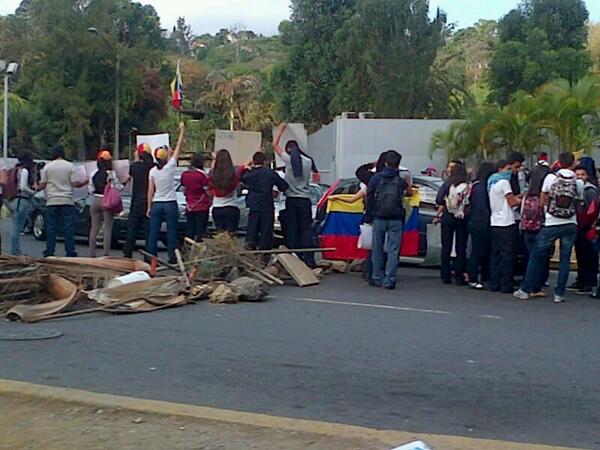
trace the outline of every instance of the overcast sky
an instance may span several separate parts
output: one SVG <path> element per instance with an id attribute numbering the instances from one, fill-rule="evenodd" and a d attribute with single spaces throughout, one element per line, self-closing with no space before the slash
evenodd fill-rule
<path id="1" fill-rule="evenodd" d="M 276 34 L 279 23 L 290 16 L 289 0 L 141 0 L 142 3 L 150 3 L 155 7 L 161 18 L 162 26 L 170 29 L 175 23 L 178 16 L 184 16 L 191 25 L 195 34 L 202 34 L 208 32 L 213 34 L 221 28 L 225 28 L 241 23 L 248 29 L 267 35 Z M 490 19 L 498 19 L 519 3 L 519 0 L 496 0 L 492 1 L 472 0 L 429 0 L 433 12 L 438 6 L 447 12 L 449 22 L 457 23 L 458 27 L 469 26 L 481 18 Z M 590 12 L 591 19 L 596 22 L 600 22 L 600 0 L 586 0 L 586 4 Z M 13 13 L 21 0 L 0 0 L 0 14 Z"/>

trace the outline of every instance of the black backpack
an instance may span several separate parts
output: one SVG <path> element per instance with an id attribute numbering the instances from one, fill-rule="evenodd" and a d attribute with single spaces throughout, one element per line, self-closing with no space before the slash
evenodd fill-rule
<path id="1" fill-rule="evenodd" d="M 404 217 L 403 199 L 404 195 L 403 184 L 403 180 L 398 176 L 393 177 L 383 177 L 381 178 L 375 194 L 376 216 L 383 219 L 398 219 Z"/>

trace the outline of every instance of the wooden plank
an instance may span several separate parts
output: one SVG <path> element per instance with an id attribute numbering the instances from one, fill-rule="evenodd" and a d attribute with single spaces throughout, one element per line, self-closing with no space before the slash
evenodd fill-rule
<path id="1" fill-rule="evenodd" d="M 278 254 L 276 257 L 277 261 L 282 265 L 300 287 L 309 286 L 319 284 L 319 280 L 307 265 L 295 255 L 291 254 Z"/>

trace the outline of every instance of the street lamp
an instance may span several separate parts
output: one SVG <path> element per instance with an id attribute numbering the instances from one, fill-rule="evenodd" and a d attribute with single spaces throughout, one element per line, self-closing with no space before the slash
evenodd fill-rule
<path id="1" fill-rule="evenodd" d="M 4 103 L 3 126 L 3 157 L 5 161 L 8 156 L 8 112 L 9 78 L 12 76 L 16 76 L 19 66 L 17 63 L 10 63 L 7 67 L 5 61 L 0 61 L 0 72 L 4 71 Z"/>
<path id="2" fill-rule="evenodd" d="M 113 150 L 113 159 L 119 159 L 120 147 L 119 139 L 120 131 L 120 55 L 117 46 L 110 43 L 105 34 L 100 32 L 96 27 L 90 27 L 87 31 L 98 36 L 99 36 L 108 47 L 115 55 L 115 122 L 114 126 L 115 142 Z"/>

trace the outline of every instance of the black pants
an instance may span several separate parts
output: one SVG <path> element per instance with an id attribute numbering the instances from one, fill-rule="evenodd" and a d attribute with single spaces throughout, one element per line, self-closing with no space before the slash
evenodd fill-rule
<path id="1" fill-rule="evenodd" d="M 575 249 L 578 267 L 577 280 L 577 285 L 581 288 L 587 288 L 596 286 L 598 281 L 598 265 L 599 261 L 598 254 L 594 249 L 592 242 L 585 238 L 585 234 L 581 232 L 578 232 L 575 244 Z"/>
<path id="2" fill-rule="evenodd" d="M 234 234 L 238 231 L 240 218 L 240 212 L 239 208 L 232 206 L 226 206 L 224 207 L 214 207 L 212 211 L 213 220 L 217 231 L 223 232 L 224 231 Z"/>
<path id="3" fill-rule="evenodd" d="M 289 248 L 297 249 L 310 248 L 314 246 L 312 228 L 312 207 L 310 199 L 306 198 L 300 198 L 288 197 L 286 200 L 285 226 L 286 232 L 285 240 Z M 308 266 L 312 267 L 316 266 L 314 257 L 314 253 L 303 253 L 298 255 Z"/>
<path id="4" fill-rule="evenodd" d="M 491 246 L 492 250 L 491 259 L 491 272 L 489 288 L 492 291 L 500 291 L 504 293 L 512 293 L 514 289 L 514 279 L 513 281 L 515 258 L 515 251 L 518 234 L 517 224 L 504 227 L 491 227 Z"/>
<path id="5" fill-rule="evenodd" d="M 263 250 L 268 250 L 273 248 L 274 210 L 250 210 L 249 215 L 246 238 L 246 243 L 248 247 L 257 248 Z"/>
<path id="6" fill-rule="evenodd" d="M 468 228 L 471 239 L 471 253 L 468 264 L 468 269 L 469 281 L 475 283 L 489 281 L 490 271 L 491 237 L 491 232 L 490 225 L 482 222 L 472 221 L 468 223 Z"/>
<path id="7" fill-rule="evenodd" d="M 187 211 L 186 214 L 186 236 L 198 242 L 202 240 L 206 233 L 209 215 L 209 211 L 199 211 L 195 212 Z"/>
<path id="8" fill-rule="evenodd" d="M 468 237 L 467 225 L 465 219 L 456 219 L 453 215 L 447 214 L 443 214 L 441 224 L 441 240 L 442 244 L 441 257 L 441 278 L 443 282 L 447 283 L 451 282 L 451 256 L 455 237 L 456 239 L 455 247 L 456 253 L 454 268 L 457 284 L 465 284 L 464 275 L 466 268 L 466 252 Z"/>
<path id="9" fill-rule="evenodd" d="M 144 243 L 146 244 L 148 237 L 148 219 L 146 215 L 147 207 L 143 204 L 140 205 L 132 204 L 128 218 L 126 239 L 124 244 L 123 251 L 125 257 L 131 258 L 135 249 L 135 245 L 140 228 L 143 229 L 144 235 Z"/>

